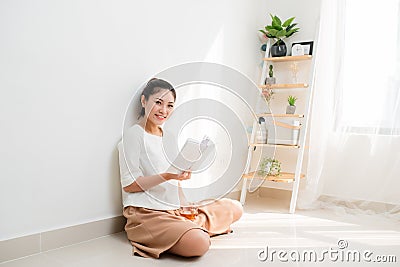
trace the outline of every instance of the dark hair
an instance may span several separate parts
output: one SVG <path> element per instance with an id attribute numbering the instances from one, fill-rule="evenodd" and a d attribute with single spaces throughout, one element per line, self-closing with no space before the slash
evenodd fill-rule
<path id="1" fill-rule="evenodd" d="M 168 82 L 164 80 L 156 78 L 151 78 L 148 82 L 143 90 L 141 94 L 141 96 L 144 96 L 146 101 L 149 99 L 149 96 L 155 94 L 159 92 L 163 89 L 169 90 L 172 94 L 174 98 L 174 102 L 176 99 L 176 92 L 172 85 Z M 143 106 L 140 112 L 139 118 L 145 115 L 145 110 Z M 140 98 L 139 102 L 140 100 L 141 102 L 141 97 Z"/>

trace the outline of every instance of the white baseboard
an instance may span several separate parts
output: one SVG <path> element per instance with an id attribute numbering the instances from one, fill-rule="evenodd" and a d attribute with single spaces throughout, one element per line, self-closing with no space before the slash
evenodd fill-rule
<path id="1" fill-rule="evenodd" d="M 126 220 L 123 216 L 119 216 L 102 220 L 78 225 L 54 230 L 7 240 L 0 241 L 0 263 L 35 254 L 71 245 L 104 236 L 123 231 L 125 226 Z"/>

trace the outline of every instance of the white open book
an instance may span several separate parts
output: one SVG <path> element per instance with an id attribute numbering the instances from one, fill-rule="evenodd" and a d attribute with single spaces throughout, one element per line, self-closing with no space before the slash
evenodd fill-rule
<path id="1" fill-rule="evenodd" d="M 200 141 L 194 139 L 188 138 L 185 143 L 180 152 L 173 162 L 168 170 L 168 172 L 178 173 L 186 170 L 190 170 L 194 172 L 202 170 L 211 164 L 215 157 L 215 144 L 211 141 L 209 137 L 204 136 L 202 140 Z"/>

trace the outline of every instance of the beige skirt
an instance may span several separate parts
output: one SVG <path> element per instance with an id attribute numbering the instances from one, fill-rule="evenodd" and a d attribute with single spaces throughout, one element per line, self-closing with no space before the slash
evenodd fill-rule
<path id="1" fill-rule="evenodd" d="M 123 214 L 127 220 L 125 228 L 128 238 L 133 246 L 133 254 L 148 257 L 159 258 L 160 254 L 168 250 L 177 243 L 182 236 L 189 230 L 194 229 L 201 229 L 205 231 L 211 236 L 230 232 L 230 226 L 233 221 L 233 216 L 234 204 L 232 200 L 228 199 L 221 199 L 207 205 L 199 207 L 197 215 L 193 222 L 180 215 L 179 210 L 167 210 L 167 211 L 147 209 L 148 208 L 128 206 L 124 209 Z"/>

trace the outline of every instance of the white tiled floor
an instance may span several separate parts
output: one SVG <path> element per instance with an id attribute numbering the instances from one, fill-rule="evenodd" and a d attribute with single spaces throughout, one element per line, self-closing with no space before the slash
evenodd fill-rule
<path id="1" fill-rule="evenodd" d="M 381 218 L 362 216 L 340 216 L 328 211 L 298 211 L 293 215 L 287 213 L 288 208 L 275 199 L 261 198 L 254 195 L 248 197 L 245 207 L 245 213 L 241 220 L 232 226 L 234 233 L 213 238 L 211 248 L 204 257 L 187 259 L 165 254 L 158 260 L 131 256 L 131 247 L 125 236 L 124 232 L 92 240 L 71 246 L 58 249 L 1 264 L 0 267 L 38 266 L 42 267 L 69 266 L 169 266 L 242 266 L 274 266 L 282 264 L 286 266 L 306 266 L 327 265 L 362 266 L 366 265 L 362 258 L 360 263 L 353 263 L 353 257 L 350 257 L 350 262 L 346 262 L 346 255 L 341 262 L 341 254 L 350 250 L 363 252 L 367 250 L 371 252 L 371 259 L 378 255 L 395 255 L 397 263 L 378 263 L 369 262 L 366 266 L 400 266 L 400 223 Z M 332 254 L 332 261 L 326 253 L 325 259 L 317 264 L 303 259 L 299 262 L 292 260 L 297 253 L 301 254 L 306 250 L 315 250 L 319 260 L 324 255 L 322 250 L 339 251 L 339 254 Z M 269 250 L 269 258 L 263 262 L 258 259 L 258 252 L 267 246 Z M 271 256 L 272 250 L 282 250 L 288 254 L 282 255 L 288 262 L 281 262 L 275 253 L 272 261 Z M 340 239 L 347 241 L 348 247 L 342 250 L 337 247 Z M 337 256 L 339 260 L 334 261 Z"/>

